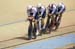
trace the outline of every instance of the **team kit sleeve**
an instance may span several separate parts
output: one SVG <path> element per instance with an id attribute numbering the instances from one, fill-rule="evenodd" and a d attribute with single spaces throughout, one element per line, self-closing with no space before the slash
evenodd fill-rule
<path id="1" fill-rule="evenodd" d="M 63 9 L 64 11 L 65 6 L 63 4 L 62 7 L 60 11 L 58 12 L 61 13 L 62 13 Z"/>
<path id="2" fill-rule="evenodd" d="M 52 13 L 53 15 L 56 10 L 56 7 L 54 5 Z"/>
<path id="3" fill-rule="evenodd" d="M 45 10 L 44 6 L 43 8 L 42 6 L 41 12 L 41 16 L 42 16 Z"/>

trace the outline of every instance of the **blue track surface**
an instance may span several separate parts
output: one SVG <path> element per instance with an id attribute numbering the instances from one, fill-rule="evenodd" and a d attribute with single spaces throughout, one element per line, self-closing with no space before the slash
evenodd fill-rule
<path id="1" fill-rule="evenodd" d="M 17 48 L 14 49 L 53 49 L 64 46 L 68 44 L 75 43 L 75 34 L 69 34 L 64 36 L 59 36 L 55 38 L 50 38 L 43 40 L 35 42 L 21 46 L 20 46 Z"/>

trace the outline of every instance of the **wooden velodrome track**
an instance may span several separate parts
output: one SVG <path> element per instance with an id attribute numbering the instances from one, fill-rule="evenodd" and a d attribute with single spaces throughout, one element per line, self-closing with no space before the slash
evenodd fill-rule
<path id="1" fill-rule="evenodd" d="M 47 7 L 48 4 L 51 3 L 56 3 L 63 2 L 66 6 L 66 11 L 63 15 L 63 16 L 60 27 L 61 28 L 57 29 L 59 30 L 54 33 L 51 33 L 51 36 L 63 34 L 67 32 L 71 32 L 74 31 L 75 33 L 75 16 L 74 18 L 75 14 L 75 0 L 61 0 L 63 1 L 59 0 L 0 0 L 0 48 L 6 47 L 10 46 L 11 48 L 10 44 L 11 46 L 12 44 L 9 43 L 17 42 L 14 44 L 13 45 L 15 45 L 19 43 L 26 41 L 21 39 L 15 39 L 18 37 L 22 37 L 24 36 L 27 37 L 25 36 L 27 33 L 28 22 L 23 21 L 27 18 L 26 9 L 27 5 L 31 5 L 30 4 L 35 6 L 39 3 L 41 3 Z M 38 40 L 40 38 L 40 39 L 44 37 L 39 37 L 38 36 Z"/>

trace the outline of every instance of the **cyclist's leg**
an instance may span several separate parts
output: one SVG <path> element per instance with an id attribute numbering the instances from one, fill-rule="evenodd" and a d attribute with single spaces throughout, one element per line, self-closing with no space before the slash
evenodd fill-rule
<path id="1" fill-rule="evenodd" d="M 41 22 L 41 26 L 42 30 L 42 32 L 45 27 L 45 22 L 44 22 L 46 15 L 46 10 L 45 10 L 42 16 Z"/>
<path id="2" fill-rule="evenodd" d="M 50 34 L 53 29 L 55 23 L 55 19 L 53 14 L 51 17 L 51 22 L 49 28 L 49 32 Z"/>
<path id="3" fill-rule="evenodd" d="M 38 28 L 39 36 L 43 35 L 42 34 L 41 30 L 42 28 L 41 27 L 42 23 L 41 25 L 41 20 L 39 18 L 37 25 L 38 23 Z"/>
<path id="4" fill-rule="evenodd" d="M 55 32 L 58 28 L 58 23 L 59 15 L 57 13 L 55 16 L 55 28 L 54 30 Z"/>
<path id="5" fill-rule="evenodd" d="M 28 32 L 28 39 L 31 40 L 32 38 L 32 21 L 29 21 L 30 25 L 29 23 Z"/>
<path id="6" fill-rule="evenodd" d="M 62 14 L 58 15 L 58 17 L 55 30 L 57 30 L 59 27 L 61 22 Z"/>
<path id="7" fill-rule="evenodd" d="M 37 20 L 35 20 L 34 23 L 33 34 L 35 40 L 37 36 L 37 34 L 36 36 L 37 30 Z"/>
<path id="8" fill-rule="evenodd" d="M 48 29 L 50 22 L 50 16 L 48 14 L 47 19 L 47 21 L 45 26 L 45 30 Z"/>

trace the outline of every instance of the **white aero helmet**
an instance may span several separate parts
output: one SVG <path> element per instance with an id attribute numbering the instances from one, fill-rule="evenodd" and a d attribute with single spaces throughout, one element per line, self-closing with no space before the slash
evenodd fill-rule
<path id="1" fill-rule="evenodd" d="M 50 3 L 48 7 L 52 7 L 56 5 L 53 3 L 51 5 Z"/>
<path id="2" fill-rule="evenodd" d="M 42 4 L 40 2 L 37 6 L 38 8 L 42 6 Z"/>
<path id="3" fill-rule="evenodd" d="M 64 4 L 62 2 L 58 4 L 58 6 L 62 6 Z"/>
<path id="4" fill-rule="evenodd" d="M 32 9 L 32 10 L 37 11 L 37 8 L 33 6 Z"/>
<path id="5" fill-rule="evenodd" d="M 32 7 L 32 5 L 28 5 L 27 9 L 31 9 Z"/>

